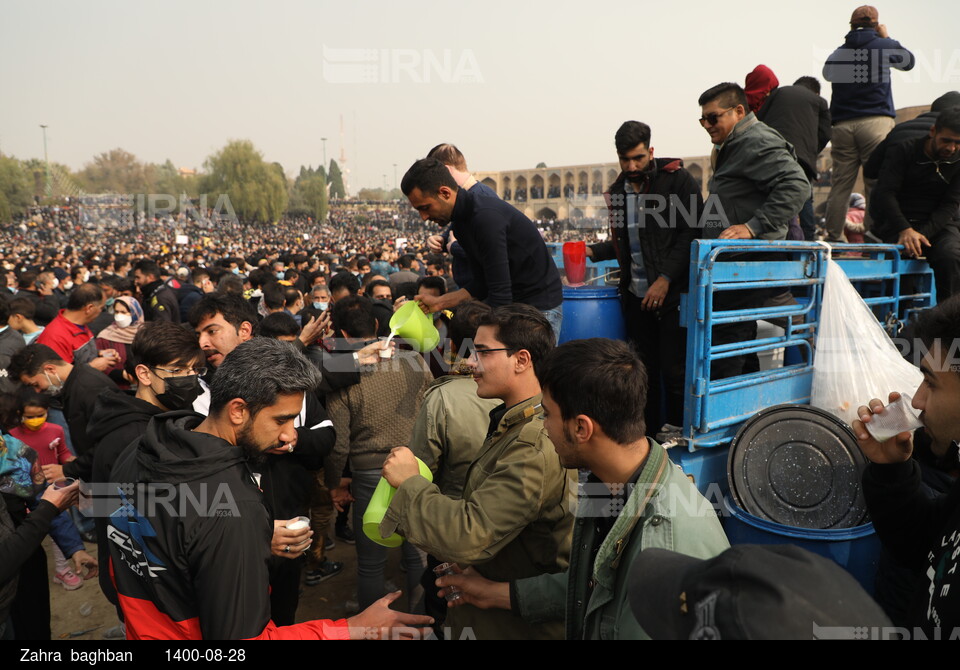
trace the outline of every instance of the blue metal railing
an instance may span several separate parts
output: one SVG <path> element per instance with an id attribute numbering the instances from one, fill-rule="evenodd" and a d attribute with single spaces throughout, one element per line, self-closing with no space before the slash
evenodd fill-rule
<path id="1" fill-rule="evenodd" d="M 681 324 L 687 328 L 686 392 L 682 438 L 677 445 L 686 447 L 686 453 L 673 455 L 699 481 L 726 483 L 726 448 L 742 424 L 760 410 L 783 403 L 808 404 L 812 385 L 814 350 L 830 249 L 823 244 L 804 242 L 763 242 L 728 240 L 697 240 L 692 245 L 689 293 L 681 299 Z M 892 335 L 916 313 L 936 304 L 932 272 L 925 261 L 901 259 L 898 245 L 836 245 L 831 252 L 869 306 Z M 782 349 L 787 352 L 784 367 L 711 381 L 712 362 L 730 357 Z M 729 310 L 714 309 L 714 296 L 727 291 L 780 288 L 791 293 L 799 304 Z M 718 325 L 776 319 L 784 323 L 784 335 L 722 345 L 713 344 L 713 328 Z M 749 260 L 760 253 L 762 260 Z"/>

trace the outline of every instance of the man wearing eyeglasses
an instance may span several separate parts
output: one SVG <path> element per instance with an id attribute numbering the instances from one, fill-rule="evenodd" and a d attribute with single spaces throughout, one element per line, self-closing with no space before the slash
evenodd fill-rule
<path id="1" fill-rule="evenodd" d="M 700 123 L 709 135 L 714 146 L 711 156 L 713 172 L 709 185 L 710 198 L 716 200 L 708 210 L 719 211 L 720 221 L 706 221 L 702 233 L 703 239 L 785 240 L 791 218 L 797 215 L 810 194 L 811 187 L 791 145 L 777 132 L 757 119 L 750 110 L 744 89 L 734 83 L 722 83 L 707 90 L 700 96 L 701 114 Z M 721 291 L 714 299 L 714 310 L 734 310 L 760 307 L 772 295 L 768 290 Z M 720 379 L 760 370 L 756 353 L 715 360 L 710 372 L 713 379 Z M 717 345 L 756 339 L 756 321 L 747 321 L 718 326 L 714 328 L 713 343 Z M 758 254 L 749 254 L 750 261 L 775 260 Z"/>
<path id="2" fill-rule="evenodd" d="M 95 444 L 92 471 L 89 476 L 73 473 L 70 462 L 64 466 L 66 476 L 81 477 L 91 483 L 105 483 L 113 481 L 111 477 L 113 465 L 126 447 L 143 434 L 151 418 L 164 412 L 189 409 L 200 392 L 199 376 L 206 371 L 202 367 L 204 356 L 193 333 L 172 322 L 156 321 L 145 324 L 138 332 L 131 346 L 131 362 L 138 384 L 136 394 L 110 389 L 101 392 L 96 401 L 88 426 L 88 434 Z M 99 556 L 108 556 L 107 519 L 98 515 L 95 519 Z M 119 605 L 108 569 L 100 574 L 100 587 L 112 604 Z M 48 479 L 57 478 L 57 472 L 44 472 Z"/>
<path id="3" fill-rule="evenodd" d="M 386 538 L 395 531 L 439 560 L 458 563 L 463 569 L 471 565 L 483 576 L 497 582 L 565 571 L 570 551 L 577 486 L 575 473 L 564 469 L 543 425 L 541 389 L 534 370 L 553 348 L 554 336 L 547 318 L 530 305 L 514 304 L 498 307 L 480 319 L 470 360 L 479 398 L 497 398 L 503 403 L 491 412 L 488 431 L 482 447 L 467 470 L 460 500 L 445 496 L 436 485 L 421 477 L 414 454 L 407 447 L 394 448 L 383 465 L 383 477 L 398 489 L 380 525 L 380 534 Z M 479 639 L 562 639 L 563 628 L 560 622 L 534 624 L 523 621 L 515 613 L 498 610 L 481 610 L 470 605 L 450 610 L 447 620 L 451 639 L 461 639 L 467 632 Z"/>
<path id="4" fill-rule="evenodd" d="M 869 208 L 875 222 L 875 233 L 886 242 L 904 245 L 905 253 L 913 257 L 926 256 L 934 271 L 938 303 L 960 292 L 960 106 L 941 111 L 926 137 L 897 144 L 888 148 L 880 169 L 880 176 Z"/>

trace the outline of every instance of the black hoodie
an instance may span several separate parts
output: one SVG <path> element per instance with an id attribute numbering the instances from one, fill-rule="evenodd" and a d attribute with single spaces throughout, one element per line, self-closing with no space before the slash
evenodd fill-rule
<path id="1" fill-rule="evenodd" d="M 136 397 L 130 393 L 108 388 L 101 392 L 96 401 L 87 428 L 87 434 L 94 444 L 92 467 L 90 481 L 98 484 L 111 482 L 112 468 L 126 447 L 143 435 L 150 419 L 164 410 Z M 107 543 L 107 518 L 96 515 L 95 520 L 99 556 L 107 556 L 109 549 Z M 113 584 L 107 571 L 99 571 L 100 588 L 111 603 L 118 605 Z M 69 463 L 63 467 L 66 475 L 75 476 L 68 472 Z"/>
<path id="2" fill-rule="evenodd" d="M 124 614 L 128 639 L 290 639 L 345 638 L 348 634 L 345 622 L 317 621 L 279 628 L 271 622 L 267 564 L 273 528 L 242 449 L 217 437 L 193 431 L 204 417 L 187 410 L 153 417 L 142 439 L 128 447 L 113 466 L 113 481 L 135 483 L 118 486 L 119 496 L 108 524 L 110 566 Z"/>

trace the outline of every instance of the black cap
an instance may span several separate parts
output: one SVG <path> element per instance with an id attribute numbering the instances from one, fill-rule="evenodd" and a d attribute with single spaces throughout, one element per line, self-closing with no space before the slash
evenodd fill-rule
<path id="1" fill-rule="evenodd" d="M 653 639 L 829 639 L 863 637 L 866 627 L 889 627 L 891 623 L 881 609 L 848 572 L 832 561 L 792 545 L 736 545 L 713 559 L 704 560 L 661 549 L 647 549 L 641 552 L 631 568 L 628 591 L 632 611 L 645 632 Z"/>

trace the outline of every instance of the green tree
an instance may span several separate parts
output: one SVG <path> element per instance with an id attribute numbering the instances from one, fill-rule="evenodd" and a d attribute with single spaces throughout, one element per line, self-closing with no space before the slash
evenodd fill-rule
<path id="1" fill-rule="evenodd" d="M 152 172 L 132 154 L 122 149 L 118 148 L 99 154 L 78 173 L 77 178 L 83 188 L 89 193 L 118 193 L 131 194 L 151 192 L 153 177 Z"/>
<path id="2" fill-rule="evenodd" d="M 326 181 L 322 175 L 315 173 L 310 173 L 297 179 L 292 190 L 288 212 L 293 215 L 307 215 L 313 217 L 317 221 L 326 221 L 328 210 L 328 197 Z"/>
<path id="3" fill-rule="evenodd" d="M 286 179 L 280 174 L 274 164 L 267 163 L 249 140 L 233 140 L 218 152 L 208 157 L 204 164 L 207 171 L 201 181 L 201 192 L 206 193 L 211 206 L 220 201 L 221 196 L 226 196 L 238 217 L 244 221 L 266 223 L 278 221 L 287 208 L 288 196 Z"/>
<path id="4" fill-rule="evenodd" d="M 547 168 L 547 166 L 545 162 L 540 162 L 536 165 L 535 169 L 538 169 Z"/>
<path id="5" fill-rule="evenodd" d="M 0 223 L 6 223 L 11 221 L 14 214 L 25 212 L 32 202 L 33 182 L 32 176 L 28 168 L 20 161 L 14 158 L 0 155 Z"/>
<path id="6" fill-rule="evenodd" d="M 329 197 L 331 200 L 342 199 L 346 197 L 346 193 L 340 168 L 335 160 L 331 159 L 330 166 L 327 176 L 327 180 L 330 186 Z"/>

